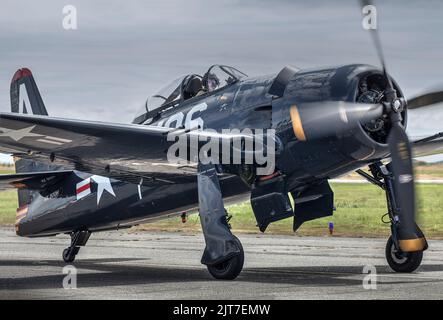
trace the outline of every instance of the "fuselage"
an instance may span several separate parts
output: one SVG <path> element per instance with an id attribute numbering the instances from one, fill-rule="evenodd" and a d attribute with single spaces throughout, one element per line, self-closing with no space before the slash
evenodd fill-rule
<path id="1" fill-rule="evenodd" d="M 357 101 L 361 80 L 381 73 L 373 67 L 364 65 L 347 66 L 297 71 L 288 83 L 281 98 L 268 93 L 277 75 L 247 78 L 205 95 L 193 97 L 159 113 L 150 125 L 178 128 L 186 126 L 191 121 L 200 121 L 204 127 L 220 131 L 224 129 L 275 129 L 278 140 L 282 142 L 276 161 L 276 170 L 285 177 L 289 191 L 300 190 L 318 181 L 330 179 L 355 170 L 388 154 L 387 146 L 384 141 L 375 139 L 361 126 L 350 131 L 314 141 L 298 141 L 294 134 L 289 109 L 294 104 L 327 100 Z M 74 171 L 70 177 L 61 182 L 57 190 L 49 194 L 34 192 L 33 199 L 29 206 L 27 218 L 20 220 L 18 235 L 37 236 L 69 232 L 82 229 L 93 231 L 122 228 L 157 219 L 197 211 L 198 203 L 196 163 L 185 166 L 171 166 L 167 163 L 157 163 L 158 170 L 176 172 L 180 178 L 175 179 L 173 174 L 165 181 L 160 179 L 146 182 L 141 185 L 111 179 L 108 186 L 106 178 L 100 179 L 79 171 Z M 221 187 L 226 203 L 245 200 L 249 197 L 252 181 L 241 169 L 234 172 L 227 166 L 221 179 Z M 79 191 L 84 193 L 83 181 L 90 179 L 90 193 L 79 197 Z"/>

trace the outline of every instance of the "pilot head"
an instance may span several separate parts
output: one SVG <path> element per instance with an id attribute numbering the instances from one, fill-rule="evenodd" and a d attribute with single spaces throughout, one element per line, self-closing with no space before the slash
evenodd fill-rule
<path id="1" fill-rule="evenodd" d="M 220 83 L 220 81 L 216 75 L 212 73 L 208 73 L 205 77 L 205 83 L 207 87 L 207 91 L 210 92 L 215 90 L 219 87 Z"/>

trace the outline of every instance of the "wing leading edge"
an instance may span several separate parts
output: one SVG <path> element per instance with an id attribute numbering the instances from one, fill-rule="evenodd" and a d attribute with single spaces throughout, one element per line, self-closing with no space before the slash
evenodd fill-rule
<path id="1" fill-rule="evenodd" d="M 413 142 L 413 152 L 415 157 L 427 156 L 431 155 L 442 154 L 443 152 L 443 132 L 441 132 L 436 134 Z"/>

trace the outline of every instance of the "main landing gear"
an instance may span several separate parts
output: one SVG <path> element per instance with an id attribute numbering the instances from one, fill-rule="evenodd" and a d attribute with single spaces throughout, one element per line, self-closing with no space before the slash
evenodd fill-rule
<path id="1" fill-rule="evenodd" d="M 70 234 L 71 236 L 71 245 L 67 248 L 63 250 L 63 255 L 62 253 L 63 260 L 67 263 L 72 263 L 75 259 L 75 258 L 79 251 L 81 246 L 85 246 L 91 234 L 91 232 L 87 231 L 75 231 Z"/>
<path id="2" fill-rule="evenodd" d="M 389 164 L 385 166 L 380 162 L 370 165 L 371 175 L 361 170 L 356 171 L 362 176 L 370 182 L 385 190 L 387 202 L 388 212 L 384 217 L 384 222 L 391 224 L 391 235 L 386 243 L 385 254 L 386 260 L 393 271 L 403 273 L 410 273 L 416 270 L 421 264 L 423 255 L 423 251 L 427 249 L 427 242 L 420 228 L 416 224 L 415 239 L 401 239 L 402 223 L 407 217 L 402 216 L 401 208 L 398 207 L 395 194 L 393 179 L 394 179 Z"/>
<path id="3" fill-rule="evenodd" d="M 198 179 L 199 210 L 201 223 L 206 245 L 201 261 L 202 264 L 206 265 L 210 274 L 216 279 L 229 280 L 233 280 L 239 275 L 242 270 L 244 261 L 244 252 L 240 240 L 232 234 L 228 223 L 224 206 L 216 167 L 210 163 L 206 165 L 199 163 L 198 170 L 199 170 Z"/>

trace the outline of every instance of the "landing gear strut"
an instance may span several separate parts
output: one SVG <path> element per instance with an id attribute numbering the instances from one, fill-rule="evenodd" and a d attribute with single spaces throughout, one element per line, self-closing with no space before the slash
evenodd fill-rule
<path id="1" fill-rule="evenodd" d="M 209 272 L 215 279 L 231 280 L 235 279 L 242 271 L 244 260 L 244 252 L 239 239 L 232 234 L 226 216 L 226 211 L 224 207 L 223 200 L 216 168 L 213 164 L 203 164 L 199 163 L 198 186 L 200 219 L 206 244 L 201 263 L 207 266 Z"/>
<path id="2" fill-rule="evenodd" d="M 85 246 L 90 236 L 91 232 L 87 231 L 77 231 L 71 233 L 71 245 L 67 248 L 63 250 L 63 255 L 62 253 L 63 260 L 67 263 L 72 263 L 75 259 L 75 258 L 79 251 L 81 246 Z"/>
<path id="3" fill-rule="evenodd" d="M 388 212 L 385 216 L 389 217 L 389 222 L 391 226 L 391 235 L 387 242 L 385 252 L 386 260 L 393 271 L 398 272 L 409 273 L 414 271 L 420 266 L 423 255 L 423 251 L 427 249 L 427 244 L 423 234 L 416 224 L 416 231 L 417 239 L 413 239 L 414 242 L 420 241 L 424 241 L 423 245 L 420 247 L 424 249 L 419 250 L 412 248 L 406 252 L 407 251 L 401 249 L 400 242 L 403 241 L 399 237 L 399 230 L 401 227 L 401 219 L 402 221 L 401 211 L 397 204 L 394 187 L 394 178 L 389 165 L 385 166 L 380 161 L 369 166 L 372 175 L 371 175 L 361 170 L 356 171 L 362 176 L 370 182 L 385 190 L 387 202 Z"/>

